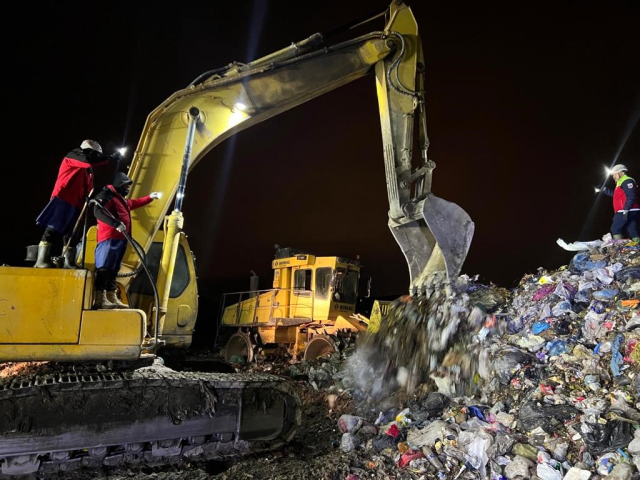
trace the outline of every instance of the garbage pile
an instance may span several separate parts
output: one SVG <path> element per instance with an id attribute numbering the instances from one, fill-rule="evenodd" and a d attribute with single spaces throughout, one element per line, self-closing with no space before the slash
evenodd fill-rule
<path id="1" fill-rule="evenodd" d="M 640 466 L 640 320 L 640 246 L 631 242 L 606 239 L 601 242 L 572 246 L 577 252 L 568 266 L 525 276 L 513 292 L 482 286 L 465 277 L 450 291 L 423 299 L 402 298 L 395 303 L 375 338 L 367 338 L 348 362 L 347 375 L 339 379 L 343 387 L 351 384 L 353 397 L 363 401 L 357 415 L 342 415 L 337 423 L 341 436 L 335 447 L 360 459 L 350 478 L 473 478 L 497 480 L 536 477 L 547 480 L 588 480 L 597 475 L 619 480 L 629 480 Z M 408 393 L 402 406 L 378 408 L 381 399 L 398 387 Z M 403 316 L 404 330 L 398 320 Z"/>

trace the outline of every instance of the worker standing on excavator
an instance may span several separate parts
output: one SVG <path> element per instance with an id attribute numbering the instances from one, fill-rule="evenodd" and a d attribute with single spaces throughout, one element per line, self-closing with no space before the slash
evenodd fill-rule
<path id="1" fill-rule="evenodd" d="M 116 281 L 117 274 L 120 269 L 127 245 L 127 241 L 124 234 L 131 235 L 131 210 L 145 206 L 162 195 L 158 192 L 154 192 L 147 196 L 136 199 L 126 199 L 133 181 L 123 172 L 116 172 L 113 184 L 105 186 L 94 199 L 94 213 L 98 222 L 97 237 L 97 245 L 95 253 L 96 279 L 96 299 L 94 307 L 98 309 L 111 308 L 129 308 L 126 304 L 122 303 L 117 296 Z"/>
<path id="2" fill-rule="evenodd" d="M 614 239 L 622 239 L 625 231 L 627 231 L 631 239 L 636 242 L 640 242 L 640 236 L 638 232 L 638 219 L 640 216 L 640 200 L 638 196 L 638 186 L 637 182 L 626 174 L 628 169 L 625 165 L 619 164 L 610 169 L 610 173 L 616 183 L 616 188 L 612 190 L 606 187 L 601 188 L 603 193 L 613 198 L 614 217 L 611 230 Z"/>
<path id="3" fill-rule="evenodd" d="M 116 159 L 116 156 L 107 156 L 103 154 L 100 144 L 93 140 L 84 140 L 79 149 L 74 149 L 63 158 L 55 185 L 49 202 L 36 220 L 37 224 L 46 228 L 39 244 L 35 268 L 48 268 L 53 267 L 49 261 L 51 246 L 55 238 L 62 237 L 65 245 L 69 240 L 75 223 L 79 216 L 88 196 L 93 188 L 93 167 L 107 164 L 112 159 Z M 64 251 L 64 268 L 77 268 L 75 261 L 76 254 L 75 246 Z"/>

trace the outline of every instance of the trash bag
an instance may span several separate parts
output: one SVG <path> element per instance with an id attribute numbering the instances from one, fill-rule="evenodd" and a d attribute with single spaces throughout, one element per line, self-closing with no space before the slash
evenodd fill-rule
<path id="1" fill-rule="evenodd" d="M 499 380 L 504 385 L 508 385 L 513 377 L 519 369 L 526 365 L 530 365 L 536 362 L 536 358 L 534 356 L 516 349 L 505 349 L 497 354 L 492 363 L 492 368 Z"/>
<path id="2" fill-rule="evenodd" d="M 591 260 L 589 253 L 582 252 L 575 255 L 571 261 L 570 266 L 571 270 L 580 272 L 591 271 L 601 268 L 607 267 L 607 260 L 599 260 L 595 261 Z"/>
<path id="3" fill-rule="evenodd" d="M 632 266 L 624 268 L 615 273 L 615 280 L 619 282 L 624 282 L 630 279 L 640 280 L 640 265 Z"/>
<path id="4" fill-rule="evenodd" d="M 602 290 L 593 292 L 593 297 L 594 299 L 606 302 L 613 301 L 618 294 L 620 292 L 616 289 L 604 289 L 606 290 Z"/>
<path id="5" fill-rule="evenodd" d="M 589 448 L 590 452 L 598 456 L 605 453 L 617 451 L 619 449 L 625 449 L 634 438 L 634 432 L 633 425 L 629 422 L 618 420 L 612 420 L 603 425 L 598 423 L 583 423 L 581 426 L 581 436 Z"/>
<path id="6" fill-rule="evenodd" d="M 546 433 L 551 433 L 563 425 L 564 422 L 573 418 L 580 413 L 577 409 L 569 405 L 539 405 L 532 401 L 528 401 L 520 407 L 518 415 L 520 421 L 525 430 L 529 432 L 539 427 L 543 429 Z"/>
<path id="7" fill-rule="evenodd" d="M 445 409 L 450 405 L 450 401 L 449 397 L 437 392 L 431 392 L 428 396 L 421 401 L 421 410 L 427 412 L 429 418 L 440 416 Z"/>

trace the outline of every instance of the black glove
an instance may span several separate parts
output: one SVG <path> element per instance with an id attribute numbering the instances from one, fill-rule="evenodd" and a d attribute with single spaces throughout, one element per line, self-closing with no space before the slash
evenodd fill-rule
<path id="1" fill-rule="evenodd" d="M 109 161 L 114 162 L 118 162 L 122 160 L 122 156 L 117 152 L 115 153 L 113 153 L 108 156 Z"/>

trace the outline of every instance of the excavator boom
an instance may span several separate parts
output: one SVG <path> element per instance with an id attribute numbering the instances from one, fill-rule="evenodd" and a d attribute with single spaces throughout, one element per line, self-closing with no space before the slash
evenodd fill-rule
<path id="1" fill-rule="evenodd" d="M 428 146 L 423 86 L 424 64 L 417 24 L 411 10 L 401 2 L 394 2 L 390 8 L 386 28 L 333 46 L 323 46 L 323 35 L 317 34 L 280 51 L 245 65 L 236 64 L 204 74 L 186 88 L 175 93 L 149 115 L 133 159 L 130 175 L 134 181 L 130 195 L 134 198 L 150 191 L 164 191 L 165 195 L 146 209 L 133 212 L 133 229 L 139 242 L 147 251 L 177 192 L 182 164 L 184 143 L 190 119 L 188 111 L 194 107 L 200 112 L 193 144 L 189 172 L 210 151 L 231 135 L 375 71 L 383 140 L 383 149 L 389 201 L 389 225 L 408 262 L 411 280 L 410 290 L 418 290 L 430 274 L 444 271 L 448 277 L 457 277 L 466 256 L 473 232 L 473 223 L 467 214 L 454 204 L 435 197 L 431 192 L 431 176 L 435 164 L 426 157 Z M 413 126 L 418 114 L 422 155 L 419 166 L 412 168 Z M 124 263 L 134 270 L 139 260 L 131 254 Z"/>

